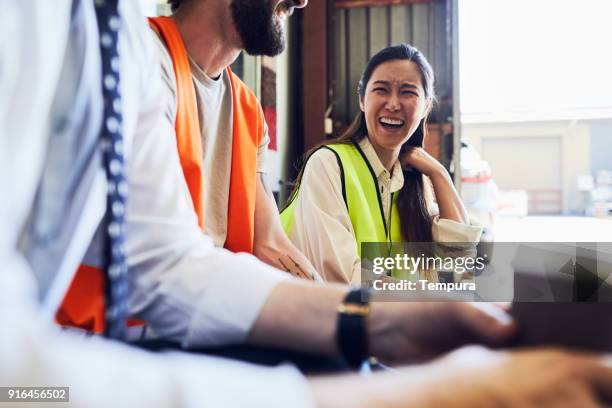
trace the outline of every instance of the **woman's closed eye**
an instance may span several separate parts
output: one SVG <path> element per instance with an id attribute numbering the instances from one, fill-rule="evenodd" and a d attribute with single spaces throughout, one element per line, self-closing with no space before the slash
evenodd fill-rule
<path id="1" fill-rule="evenodd" d="M 406 84 L 401 86 L 400 91 L 402 95 L 413 95 L 418 97 L 420 95 L 419 90 L 419 88 L 415 87 L 416 86 Z"/>

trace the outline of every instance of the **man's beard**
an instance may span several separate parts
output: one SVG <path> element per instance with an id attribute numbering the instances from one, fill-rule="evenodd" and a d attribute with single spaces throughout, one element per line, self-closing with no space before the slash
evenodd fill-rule
<path id="1" fill-rule="evenodd" d="M 285 47 L 285 38 L 283 28 L 279 20 L 275 15 L 270 0 L 232 0 L 231 5 L 231 9 L 234 22 L 237 31 L 241 39 L 244 50 L 251 55 L 264 55 L 272 57 L 281 53 Z M 289 7 L 293 2 L 287 1 Z"/>

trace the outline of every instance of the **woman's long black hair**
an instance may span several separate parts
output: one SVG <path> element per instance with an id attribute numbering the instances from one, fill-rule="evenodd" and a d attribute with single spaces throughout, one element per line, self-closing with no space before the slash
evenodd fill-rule
<path id="1" fill-rule="evenodd" d="M 404 239 L 409 242 L 432 242 L 432 219 L 427 203 L 426 185 L 422 174 L 414 169 L 403 170 L 404 180 L 404 185 L 398 193 L 397 203 L 400 221 L 401 232 Z M 364 100 L 366 87 L 375 69 L 383 63 L 394 60 L 408 60 L 414 62 L 419 70 L 425 95 L 430 100 L 435 101 L 433 69 L 423 54 L 416 48 L 408 44 L 400 44 L 385 48 L 373 56 L 369 61 L 358 85 L 358 93 L 360 100 Z M 339 137 L 322 143 L 307 152 L 305 160 L 296 180 L 296 184 L 293 190 L 287 205 L 296 197 L 307 160 L 312 154 L 322 146 L 332 144 L 357 142 L 368 135 L 368 131 L 364 111 L 360 111 L 346 131 Z M 402 147 L 402 153 L 413 147 L 423 147 L 426 134 L 426 118 L 424 118 L 409 139 Z"/>

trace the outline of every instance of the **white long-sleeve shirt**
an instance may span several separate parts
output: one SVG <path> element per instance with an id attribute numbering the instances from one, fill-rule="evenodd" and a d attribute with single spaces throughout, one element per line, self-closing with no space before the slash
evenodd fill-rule
<path id="1" fill-rule="evenodd" d="M 101 339 L 76 337 L 58 330 L 51 318 L 104 214 L 106 183 L 95 136 L 101 117 L 98 41 L 92 0 L 60 0 L 0 0 L 0 105 L 0 328 L 0 384 L 4 386 L 70 386 L 71 406 L 310 406 L 313 402 L 304 378 L 293 368 L 266 369 L 221 359 L 181 354 L 155 355 Z M 229 343 L 243 340 L 269 293 L 286 275 L 246 255 L 234 255 L 213 246 L 211 240 L 199 231 L 178 159 L 172 130 L 161 126 L 157 95 L 160 87 L 159 62 L 137 2 L 122 0 L 120 41 L 122 106 L 129 194 L 127 253 L 135 292 L 131 306 L 163 336 L 181 341 L 185 346 Z"/>
<path id="2" fill-rule="evenodd" d="M 279 282 L 290 277 L 246 254 L 237 255 L 213 246 L 212 240 L 199 229 L 186 183 L 180 166 L 172 124 L 164 118 L 163 111 L 166 104 L 160 93 L 159 55 L 143 18 L 126 2 L 121 2 L 124 25 L 120 40 L 122 105 L 128 185 L 126 250 L 132 290 L 130 304 L 133 313 L 147 322 L 156 334 L 166 339 L 178 341 L 185 347 L 209 346 L 243 342 L 269 293 Z M 101 164 L 100 151 L 96 146 L 101 117 L 101 98 L 99 82 L 99 58 L 95 16 L 91 10 L 73 22 L 73 31 L 65 50 L 59 50 L 61 64 L 57 70 L 64 80 L 56 92 L 54 87 L 46 126 L 41 130 L 50 135 L 45 142 L 36 144 L 48 148 L 42 152 L 42 177 L 35 183 L 36 199 L 19 238 L 19 248 L 30 263 L 40 285 L 39 296 L 50 316 L 55 312 L 85 252 L 87 264 L 100 264 L 99 237 L 95 232 L 105 210 L 106 178 Z M 12 123 L 24 122 L 18 117 L 29 115 L 25 103 L 23 112 L 15 112 L 11 118 Z M 33 90 L 32 99 L 38 98 L 36 82 L 23 78 Z M 73 37 L 85 38 L 83 45 Z M 79 78 L 70 82 L 65 76 Z M 69 8 L 71 1 L 61 0 Z M 83 53 L 75 52 L 81 46 Z"/>

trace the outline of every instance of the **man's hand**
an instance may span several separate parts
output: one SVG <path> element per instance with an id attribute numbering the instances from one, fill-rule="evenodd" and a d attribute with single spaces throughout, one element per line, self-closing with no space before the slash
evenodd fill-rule
<path id="1" fill-rule="evenodd" d="M 368 338 L 370 354 L 389 364 L 427 360 L 466 344 L 479 343 L 492 346 L 501 345 L 511 339 L 516 330 L 516 325 L 500 306 L 483 303 L 472 304 L 451 302 L 382 302 L 374 299 L 370 306 L 370 313 L 367 319 Z M 338 357 L 340 353 L 337 347 L 336 334 L 338 318 L 337 308 L 346 295 L 348 287 L 334 284 L 322 285 L 303 280 L 292 280 L 279 284 L 270 294 L 250 332 L 248 341 L 252 344 L 275 347 L 321 355 Z"/>
<path id="2" fill-rule="evenodd" d="M 305 256 L 294 246 L 285 233 L 281 224 L 278 209 L 270 192 L 266 191 L 265 183 L 261 176 L 257 178 L 256 192 L 254 244 L 253 253 L 257 258 L 266 263 L 281 270 L 303 279 L 320 281 L 321 279 L 319 274 Z"/>
<path id="3" fill-rule="evenodd" d="M 561 407 L 598 407 L 609 406 L 612 402 L 612 367 L 606 365 L 600 356 L 582 354 L 550 349 L 543 349 L 509 353 L 492 352 L 481 348 L 466 348 L 428 365 L 400 369 L 367 377 L 350 376 L 310 379 L 319 406 L 386 407 L 452 408 L 467 407 L 473 408 L 484 407 L 532 408 Z"/>
<path id="4" fill-rule="evenodd" d="M 513 353 L 480 353 L 482 357 L 470 356 L 470 349 L 454 353 L 436 363 L 444 372 L 453 373 L 450 378 L 444 380 L 448 387 L 431 387 L 430 392 L 435 393 L 434 388 L 438 391 L 438 397 L 432 400 L 432 404 L 423 406 L 468 407 L 488 407 L 493 406 L 516 407 L 591 407 L 608 406 L 612 401 L 612 367 L 606 365 L 601 356 L 551 349 L 535 349 Z M 468 374 L 466 369 L 475 358 L 481 360 L 481 365 Z"/>
<path id="5" fill-rule="evenodd" d="M 499 346 L 508 342 L 516 332 L 516 325 L 502 307 L 493 304 L 483 303 L 429 302 L 413 302 L 395 303 L 374 301 L 371 306 L 371 312 L 368 320 L 370 353 L 386 363 L 392 364 L 427 360 L 466 344 L 477 343 L 493 346 Z"/>

